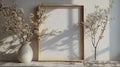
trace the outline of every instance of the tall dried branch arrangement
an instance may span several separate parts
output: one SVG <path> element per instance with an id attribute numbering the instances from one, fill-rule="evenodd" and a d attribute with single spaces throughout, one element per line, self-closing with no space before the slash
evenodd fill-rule
<path id="1" fill-rule="evenodd" d="M 24 14 L 24 13 L 23 9 L 17 8 L 16 5 L 10 6 L 3 6 L 2 3 L 0 7 L 0 11 L 1 17 L 2 15 L 5 19 L 5 25 L 6 31 L 11 31 L 11 33 L 13 33 L 19 38 L 20 42 L 21 43 L 25 43 L 26 41 L 30 41 L 32 37 L 32 33 L 31 26 L 27 25 L 29 24 L 24 24 L 25 22 L 23 18 Z"/>
<path id="2" fill-rule="evenodd" d="M 87 17 L 86 21 L 83 23 L 81 24 L 84 25 L 86 30 L 87 30 L 87 34 L 90 36 L 92 45 L 94 47 L 95 51 L 95 54 L 94 57 L 96 61 L 96 50 L 99 44 L 100 40 L 102 40 L 104 36 L 104 33 L 106 29 L 106 27 L 108 23 L 110 17 L 109 16 L 110 9 L 109 8 L 105 9 L 100 8 L 99 6 L 95 6 L 95 12 L 88 14 Z"/>
<path id="3" fill-rule="evenodd" d="M 45 10 L 46 9 L 41 6 L 43 5 L 39 5 L 35 10 L 35 12 L 34 13 L 30 13 L 30 20 L 34 34 L 37 34 L 38 37 L 51 36 L 56 35 L 56 33 L 59 33 L 54 30 L 50 31 L 52 32 L 46 32 L 48 31 L 47 27 L 46 29 L 42 29 L 42 24 L 44 24 L 46 19 L 48 18 L 48 15 L 46 15 Z M 40 30 L 42 31 L 39 31 Z"/>
<path id="4" fill-rule="evenodd" d="M 42 37 L 48 35 L 46 36 L 51 36 L 56 34 L 57 32 L 53 30 L 52 31 L 48 33 L 47 30 L 49 29 L 42 29 L 40 33 L 39 30 L 41 27 L 41 26 L 47 18 L 48 17 L 45 13 L 45 9 L 40 6 L 36 8 L 34 13 L 30 13 L 30 22 L 32 23 L 28 24 L 26 23 L 24 19 L 24 12 L 22 8 L 17 8 L 16 5 L 8 6 L 3 6 L 1 3 L 0 5 L 0 15 L 4 17 L 5 19 L 5 23 L 6 31 L 10 31 L 16 35 L 17 35 L 17 36 L 19 39 L 21 43 L 23 43 L 27 41 L 29 41 L 33 38 L 33 34 L 37 34 L 38 36 L 36 37 Z"/>

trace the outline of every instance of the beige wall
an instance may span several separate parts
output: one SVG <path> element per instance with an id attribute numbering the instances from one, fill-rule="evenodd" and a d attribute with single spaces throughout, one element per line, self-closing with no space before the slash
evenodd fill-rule
<path id="1" fill-rule="evenodd" d="M 110 53 L 111 51 L 110 55 L 110 59 L 113 60 L 118 60 L 119 62 L 120 58 L 119 59 L 120 56 L 120 47 L 119 49 L 120 45 L 120 29 L 119 31 L 120 27 L 120 8 L 119 10 L 120 3 L 119 5 L 120 1 L 120 0 L 114 0 L 113 7 L 112 7 L 110 15 L 112 16 L 113 20 L 110 21 Z"/>
<path id="2" fill-rule="evenodd" d="M 71 4 L 84 5 L 85 9 L 85 13 L 84 11 L 85 15 L 84 17 L 85 19 L 87 14 L 92 12 L 94 11 L 94 7 L 95 5 L 99 5 L 104 8 L 108 6 L 109 4 L 109 0 L 42 0 L 43 3 L 50 4 Z M 102 40 L 99 46 L 98 51 L 98 56 L 99 54 L 98 59 L 101 60 L 109 60 L 110 58 L 109 43 L 109 26 L 108 24 L 107 29 L 104 35 L 105 35 L 104 39 Z M 40 4 L 41 0 L 16 0 L 17 6 L 22 7 L 20 8 L 24 8 L 25 12 L 25 18 L 27 19 L 29 14 L 34 8 L 35 7 Z M 89 39 L 86 35 L 84 38 L 85 38 L 84 44 L 85 42 L 84 46 L 85 44 L 85 58 L 86 60 L 90 60 L 93 56 L 93 52 L 94 52 Z M 8 59 L 14 60 L 12 59 L 14 58 L 10 58 L 15 56 L 10 55 Z M 4 56 L 1 57 L 0 55 L 0 59 L 1 61 L 2 57 L 6 57 Z M 2 39 L 4 38 L 1 36 L 0 36 L 2 41 Z M 2 33 L 3 36 L 4 34 Z M 6 1 L 8 0 L 4 0 Z M 2 45 L 1 43 L 0 45 Z"/>

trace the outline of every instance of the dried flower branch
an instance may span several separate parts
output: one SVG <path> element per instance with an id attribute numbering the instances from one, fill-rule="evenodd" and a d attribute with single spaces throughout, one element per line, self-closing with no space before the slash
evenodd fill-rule
<path id="1" fill-rule="evenodd" d="M 16 34 L 19 39 L 21 43 L 23 43 L 27 41 L 30 41 L 32 38 L 33 34 L 37 34 L 38 37 L 51 36 L 56 35 L 56 33 L 59 33 L 54 30 L 50 31 L 52 32 L 47 32 L 48 29 L 42 29 L 40 33 L 39 30 L 41 29 L 38 29 L 42 27 L 41 26 L 48 17 L 45 13 L 45 9 L 40 6 L 36 8 L 35 13 L 30 13 L 30 20 L 31 24 L 24 24 L 25 22 L 23 16 L 24 18 L 24 13 L 23 9 L 17 8 L 16 5 L 12 6 L 3 6 L 1 3 L 0 9 L 0 11 L 1 9 L 0 14 L 5 17 L 6 22 L 5 23 L 6 31 L 11 31 L 15 34 Z"/>
<path id="2" fill-rule="evenodd" d="M 45 8 L 42 7 L 42 5 L 40 5 L 35 9 L 35 13 L 30 13 L 30 20 L 34 33 L 38 35 L 39 37 L 50 36 L 56 35 L 56 33 L 59 33 L 54 30 L 52 30 L 52 31 L 48 33 L 48 31 L 47 33 L 48 29 L 42 29 L 39 33 L 39 28 L 41 28 L 41 26 L 45 21 L 48 17 L 49 16 L 45 14 Z"/>
<path id="3" fill-rule="evenodd" d="M 18 8 L 14 6 L 7 6 L 9 7 L 6 6 L 4 10 L 3 8 L 1 12 L 3 12 L 3 16 L 5 17 L 5 23 L 6 31 L 10 31 L 16 35 L 17 35 L 18 39 L 19 37 L 20 43 L 25 43 L 23 42 L 30 41 L 32 37 L 31 25 L 30 27 L 28 24 L 24 24 L 25 22 L 23 18 L 24 14 L 23 9 Z"/>
<path id="4" fill-rule="evenodd" d="M 96 8 L 95 12 L 94 12 L 90 14 L 88 14 L 86 21 L 80 25 L 84 25 L 87 31 L 87 32 L 89 35 L 91 39 L 92 45 L 95 49 L 95 61 L 96 59 L 96 50 L 99 43 L 101 39 L 103 39 L 104 36 L 103 35 L 106 29 L 107 23 L 108 25 L 109 17 L 109 11 L 110 13 L 109 8 L 105 9 L 101 9 L 99 6 L 95 6 L 95 10 Z"/>

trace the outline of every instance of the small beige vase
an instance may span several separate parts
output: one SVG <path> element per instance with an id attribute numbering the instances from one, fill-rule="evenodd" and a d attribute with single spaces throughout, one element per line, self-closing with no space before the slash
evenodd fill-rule
<path id="1" fill-rule="evenodd" d="M 31 43 L 32 42 L 27 42 L 25 43 L 19 48 L 18 53 L 18 60 L 23 63 L 28 63 L 32 61 L 33 55 L 33 51 L 30 45 Z"/>

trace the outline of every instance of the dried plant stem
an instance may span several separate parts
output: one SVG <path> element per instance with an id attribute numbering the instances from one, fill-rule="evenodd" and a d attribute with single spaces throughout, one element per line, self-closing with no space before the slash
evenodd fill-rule
<path id="1" fill-rule="evenodd" d="M 96 61 L 97 51 L 97 47 L 94 47 L 95 52 L 94 54 L 94 58 Z"/>
<path id="2" fill-rule="evenodd" d="M 107 21 L 104 26 L 102 31 L 101 32 L 100 36 L 102 36 L 103 36 L 103 34 L 106 28 L 107 24 Z M 95 47 L 97 47 L 101 39 L 101 37 L 99 37 L 98 41 L 97 42 Z"/>
<path id="3" fill-rule="evenodd" d="M 97 42 L 95 42 L 96 39 L 95 38 L 96 38 L 94 34 L 94 38 L 91 39 L 92 40 L 92 45 L 93 45 L 94 49 L 95 52 L 94 52 L 94 58 L 96 60 L 96 56 L 97 56 L 97 48 L 100 41 L 101 39 L 101 37 L 98 38 Z M 103 36 L 103 34 L 107 25 L 107 23 L 105 23 L 105 25 L 104 25 L 103 30 L 101 32 L 100 36 Z M 94 41 L 94 42 L 93 42 Z"/>
<path id="4" fill-rule="evenodd" d="M 94 49 L 94 53 L 95 51 L 94 56 L 95 61 L 96 59 L 97 52 L 96 54 L 97 51 L 97 48 L 101 39 L 104 37 L 103 34 L 105 31 L 109 18 L 109 11 L 110 13 L 109 9 L 111 8 L 108 8 L 104 9 L 98 7 L 100 6 L 95 6 L 95 10 L 96 8 L 95 12 L 88 14 L 86 21 L 81 23 L 80 25 L 84 25 L 84 26 L 86 29 L 87 33 L 90 37 L 92 45 Z"/>

